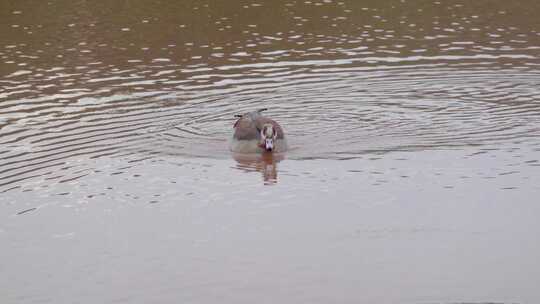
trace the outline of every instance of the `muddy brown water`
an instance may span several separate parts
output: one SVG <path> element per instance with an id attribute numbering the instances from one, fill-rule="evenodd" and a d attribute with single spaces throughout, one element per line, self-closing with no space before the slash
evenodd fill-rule
<path id="1" fill-rule="evenodd" d="M 540 26 L 539 1 L 143 1 L 0 1 L 0 303 L 531 303 L 540 302 L 540 254 Z M 291 149 L 283 155 L 233 155 L 227 150 L 235 114 L 266 107 L 266 113 L 284 126 Z"/>

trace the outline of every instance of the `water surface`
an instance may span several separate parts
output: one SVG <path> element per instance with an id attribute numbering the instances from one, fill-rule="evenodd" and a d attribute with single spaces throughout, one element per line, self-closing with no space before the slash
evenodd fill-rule
<path id="1" fill-rule="evenodd" d="M 4 1 L 0 10 L 0 268 L 1 301 L 8 303 L 121 302 L 282 303 L 533 303 L 539 301 L 537 287 L 540 280 L 538 224 L 540 184 L 540 23 L 536 15 L 540 8 L 537 1 L 332 1 L 173 1 L 94 3 L 83 1 Z M 283 156 L 233 155 L 227 150 L 235 114 L 268 107 L 267 114 L 284 125 L 292 149 Z"/>

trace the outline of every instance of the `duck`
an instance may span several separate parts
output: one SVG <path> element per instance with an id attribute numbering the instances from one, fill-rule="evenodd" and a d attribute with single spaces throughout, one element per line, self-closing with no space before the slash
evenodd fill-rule
<path id="1" fill-rule="evenodd" d="M 268 110 L 264 108 L 239 115 L 235 115 L 238 119 L 234 124 L 233 128 L 234 130 L 231 142 L 230 149 L 233 153 L 276 153 L 285 152 L 288 148 L 287 141 L 282 127 L 276 121 L 262 115 L 261 112 Z"/>

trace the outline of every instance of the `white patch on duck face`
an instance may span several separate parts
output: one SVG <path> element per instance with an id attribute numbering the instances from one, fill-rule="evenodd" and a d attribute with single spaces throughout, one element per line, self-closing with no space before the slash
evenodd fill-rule
<path id="1" fill-rule="evenodd" d="M 265 141 L 265 149 L 268 151 L 272 151 L 274 148 L 274 142 L 273 138 L 266 138 Z"/>

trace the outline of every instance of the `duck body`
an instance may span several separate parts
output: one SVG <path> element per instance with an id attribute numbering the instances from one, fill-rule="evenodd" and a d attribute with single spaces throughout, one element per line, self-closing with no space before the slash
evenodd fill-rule
<path id="1" fill-rule="evenodd" d="M 238 153 L 252 153 L 275 152 L 279 153 L 287 150 L 287 143 L 283 129 L 277 122 L 264 116 L 260 112 L 265 109 L 251 112 L 241 115 L 234 125 L 234 132 L 232 138 L 230 147 L 231 151 Z"/>

